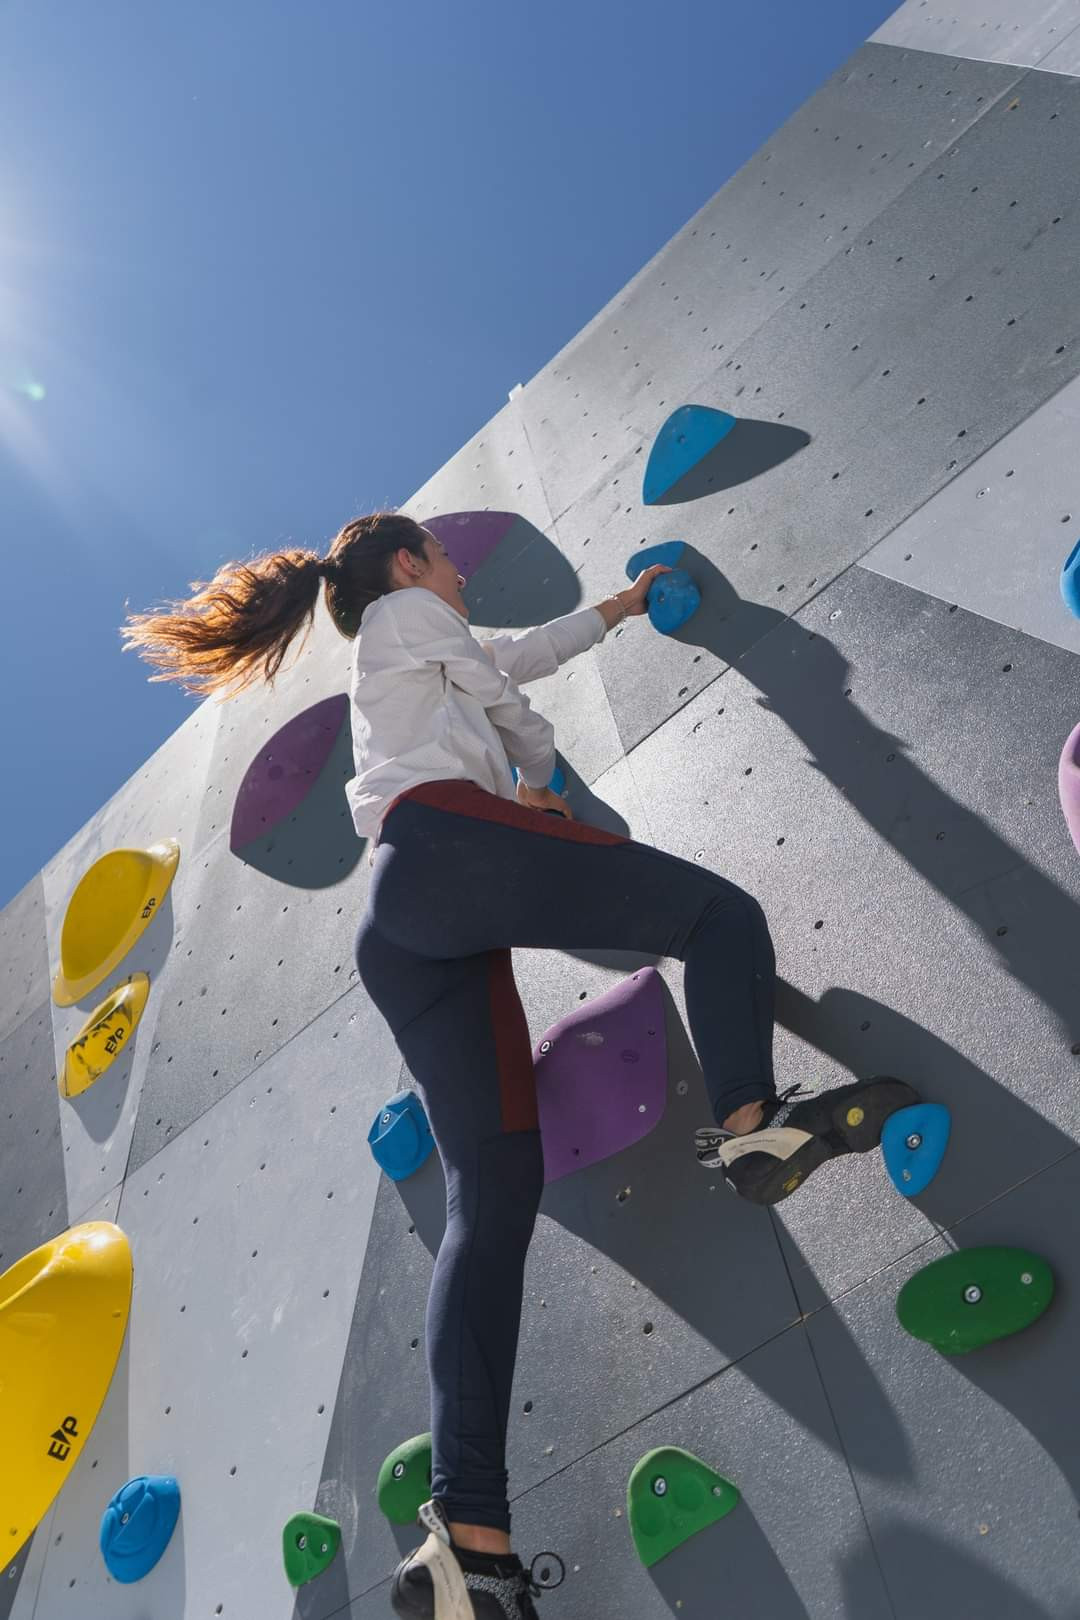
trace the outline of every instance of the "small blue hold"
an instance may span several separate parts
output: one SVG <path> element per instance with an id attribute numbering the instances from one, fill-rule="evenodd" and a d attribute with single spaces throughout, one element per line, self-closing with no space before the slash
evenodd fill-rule
<path id="1" fill-rule="evenodd" d="M 648 615 L 655 629 L 668 635 L 679 629 L 696 611 L 700 604 L 700 593 L 690 574 L 678 565 L 685 547 L 682 541 L 661 543 L 633 554 L 626 563 L 626 574 L 633 581 L 642 571 L 658 564 L 665 565 L 670 571 L 655 578 L 647 593 Z"/>
<path id="2" fill-rule="evenodd" d="M 657 576 L 647 592 L 648 616 L 655 629 L 663 634 L 672 634 L 690 619 L 700 605 L 700 593 L 692 577 L 683 569 L 677 568 L 668 573 Z"/>
<path id="3" fill-rule="evenodd" d="M 411 1091 L 403 1090 L 387 1101 L 377 1114 L 368 1135 L 368 1141 L 376 1161 L 391 1179 L 400 1181 L 417 1171 L 425 1161 L 434 1147 L 434 1141 L 423 1105 L 418 1095 Z"/>
<path id="4" fill-rule="evenodd" d="M 1060 581 L 1062 598 L 1075 616 L 1080 618 L 1080 542 L 1078 542 L 1064 564 Z"/>
<path id="5" fill-rule="evenodd" d="M 115 1493 L 104 1512 L 100 1529 L 99 1544 L 108 1572 L 120 1583 L 132 1583 L 142 1578 L 153 1569 L 166 1549 L 176 1525 L 181 1505 L 179 1484 L 174 1476 L 136 1476 Z"/>
<path id="6" fill-rule="evenodd" d="M 940 1168 L 950 1135 L 951 1119 L 948 1107 L 935 1103 L 919 1103 L 896 1111 L 886 1120 L 881 1133 L 881 1148 L 888 1173 L 895 1186 L 906 1197 L 915 1197 L 925 1189 Z"/>

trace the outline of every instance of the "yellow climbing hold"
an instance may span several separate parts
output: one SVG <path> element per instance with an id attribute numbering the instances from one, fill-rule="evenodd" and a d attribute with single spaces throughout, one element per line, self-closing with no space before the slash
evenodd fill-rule
<path id="1" fill-rule="evenodd" d="M 153 918 L 171 884 L 179 860 L 180 845 L 170 837 L 147 848 L 120 848 L 103 855 L 86 871 L 70 897 L 62 928 L 60 946 L 60 969 L 53 982 L 53 999 L 58 1006 L 72 1006 L 100 985 L 125 956 Z"/>
<path id="2" fill-rule="evenodd" d="M 94 1009 L 67 1050 L 58 1083 L 61 1095 L 71 1098 L 87 1090 L 105 1071 L 124 1047 L 140 1020 L 148 997 L 150 981 L 146 973 L 136 972 Z"/>
<path id="3" fill-rule="evenodd" d="M 10 1562 L 40 1523 L 74 1467 L 105 1400 L 121 1349 L 129 1313 L 132 1288 L 132 1259 L 127 1235 L 112 1222 L 96 1221 L 73 1227 L 22 1258 L 0 1276 L 0 1433 L 3 1437 L 3 1466 L 0 1470 L 0 1542 L 5 1563 Z"/>
<path id="4" fill-rule="evenodd" d="M 846 1122 L 848 1126 L 855 1127 L 859 1125 L 863 1122 L 865 1116 L 862 1108 L 858 1106 L 854 1106 L 848 1110 L 846 1117 Z"/>

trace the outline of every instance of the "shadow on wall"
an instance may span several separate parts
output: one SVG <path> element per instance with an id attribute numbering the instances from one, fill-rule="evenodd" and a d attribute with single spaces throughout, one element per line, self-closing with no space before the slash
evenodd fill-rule
<path id="1" fill-rule="evenodd" d="M 1063 1053 L 1080 1038 L 1080 1000 L 1076 995 L 1074 958 L 1063 945 L 1077 936 L 1075 901 L 1001 835 L 935 783 L 910 757 L 904 740 L 880 728 L 850 699 L 849 664 L 833 643 L 800 627 L 776 610 L 743 600 L 712 562 L 695 552 L 685 560 L 702 592 L 702 609 L 675 639 L 707 649 L 759 689 L 758 703 L 778 715 L 810 755 L 809 765 L 827 778 L 879 837 L 983 935 L 1009 973 L 1056 1014 L 1064 1038 Z M 944 1174 L 914 1203 L 937 1226 L 948 1227 L 1016 1182 L 1016 1164 L 1045 1166 L 1075 1151 L 1076 1142 L 960 1052 L 892 1008 L 858 992 L 835 986 L 816 1001 L 782 979 L 778 982 L 777 1022 L 855 1073 L 886 1072 L 907 1076 L 931 1099 L 950 1105 L 956 1124 Z M 541 1212 L 609 1255 L 721 1351 L 738 1356 L 729 1299 L 752 1289 L 758 1243 L 736 1241 L 714 1264 L 729 1267 L 724 1300 L 701 1288 L 698 1270 L 674 1260 L 688 1246 L 687 1212 L 627 1209 L 599 1231 L 593 1212 L 614 1197 L 617 1186 L 684 1183 L 688 1144 L 668 1113 L 653 1134 L 618 1157 L 617 1168 L 601 1165 L 545 1190 Z M 1047 1358 L 1034 1388 L 1016 1362 L 1016 1347 L 1006 1344 L 985 1353 L 979 1366 L 963 1361 L 961 1370 L 1022 1422 L 1058 1464 L 1074 1491 L 1080 1491 L 1080 1451 L 1053 1423 L 1053 1414 L 1068 1409 L 1071 1393 L 1062 1356 Z M 915 1477 L 913 1457 L 888 1397 L 849 1334 L 846 1376 L 859 1387 L 867 1421 L 849 1443 L 850 1462 L 870 1474 L 910 1483 Z M 576 576 L 553 547 L 550 585 L 529 591 L 530 623 L 572 610 L 579 600 Z M 1022 928 L 1001 929 L 979 908 L 980 877 L 1006 875 L 1024 909 Z M 589 824 L 630 835 L 625 821 L 595 797 L 565 763 L 575 817 Z M 658 959 L 620 951 L 563 953 L 627 973 Z M 695 1068 L 693 1055 L 673 1006 L 669 1018 L 670 1072 Z M 1062 1278 L 1069 1235 L 1061 1225 L 1048 1227 L 1037 1246 Z M 417 1224 L 432 1254 L 439 1248 L 443 1217 L 436 1198 L 429 1218 Z M 767 439 L 753 431 L 742 441 L 756 448 L 742 470 L 765 468 Z M 949 829 L 949 842 L 912 836 L 918 827 Z M 724 1213 L 724 1227 L 742 1232 L 741 1210 Z M 980 1578 L 998 1596 L 1013 1594 L 984 1571 Z M 697 494 L 717 490 L 706 465 L 694 471 L 707 481 Z M 830 1424 L 819 1437 L 836 1451 L 838 1438 Z M 806 1265 L 802 1304 L 815 1285 Z M 786 1392 L 779 1387 L 765 1392 L 783 1406 Z M 684 481 L 672 498 L 692 498 Z M 767 651 L 756 646 L 774 631 Z M 873 1026 L 873 1048 L 862 1031 Z"/>

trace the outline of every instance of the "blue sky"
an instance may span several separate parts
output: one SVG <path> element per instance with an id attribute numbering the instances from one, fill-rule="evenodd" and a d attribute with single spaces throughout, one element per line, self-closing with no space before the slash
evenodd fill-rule
<path id="1" fill-rule="evenodd" d="M 0 0 L 0 476 L 6 621 L 0 646 L 7 806 L 0 852 L 0 906 L 4 906 L 185 719 L 199 700 L 169 683 L 149 683 L 150 668 L 119 641 L 124 615 L 182 595 L 224 562 L 288 543 L 322 547 L 350 516 L 405 501 L 571 339 L 895 8 L 892 0 L 759 0 L 752 5 L 696 0 L 289 0 Z"/>

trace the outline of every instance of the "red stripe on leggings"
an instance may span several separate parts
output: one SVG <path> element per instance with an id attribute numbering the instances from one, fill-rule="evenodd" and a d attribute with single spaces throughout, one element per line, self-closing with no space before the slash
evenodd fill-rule
<path id="1" fill-rule="evenodd" d="M 511 801 L 482 788 L 471 780 L 447 779 L 423 782 L 395 796 L 383 814 L 376 841 L 381 837 L 382 825 L 392 809 L 404 799 L 414 799 L 433 807 L 519 828 L 538 834 L 584 843 L 607 845 L 623 844 L 632 841 L 625 836 L 526 806 L 515 800 Z"/>
<path id="2" fill-rule="evenodd" d="M 527 1022 L 514 977 L 510 947 L 489 951 L 489 990 L 503 1128 L 506 1133 L 539 1129 L 534 1066 Z M 442 779 L 420 783 L 394 798 L 384 813 L 383 821 L 396 804 L 407 798 L 441 809 L 519 828 L 539 835 L 598 845 L 615 845 L 631 842 L 627 837 L 532 808 L 491 793 L 470 780 Z"/>
<path id="3" fill-rule="evenodd" d="M 488 979 L 502 1117 L 502 1127 L 505 1132 L 538 1130 L 539 1125 L 534 1066 L 527 1022 L 514 977 L 510 948 L 502 948 L 488 952 Z"/>

